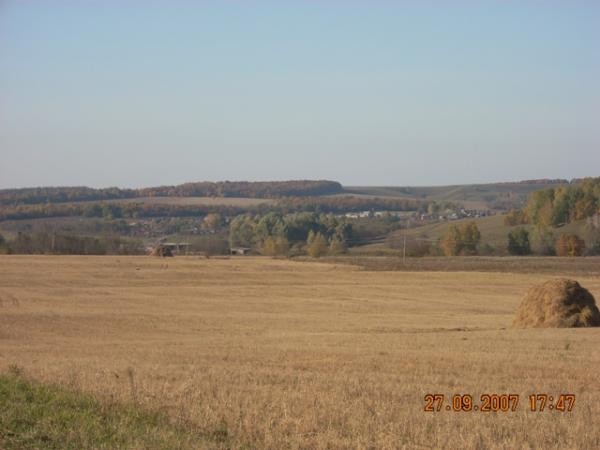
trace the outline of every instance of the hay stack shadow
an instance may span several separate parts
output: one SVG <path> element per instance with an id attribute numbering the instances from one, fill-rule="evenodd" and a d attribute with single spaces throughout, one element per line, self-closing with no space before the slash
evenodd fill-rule
<path id="1" fill-rule="evenodd" d="M 581 327 L 595 327 L 600 326 L 600 312 L 597 307 L 593 295 L 574 280 L 563 278 L 559 278 L 534 286 L 528 290 L 519 307 L 512 327 L 519 328 L 558 328 Z"/>

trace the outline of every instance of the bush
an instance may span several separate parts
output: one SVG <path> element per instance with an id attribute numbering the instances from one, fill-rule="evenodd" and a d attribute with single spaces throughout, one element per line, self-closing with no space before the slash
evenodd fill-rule
<path id="1" fill-rule="evenodd" d="M 531 248 L 529 240 L 529 234 L 525 228 L 521 227 L 512 231 L 508 233 L 508 243 L 507 247 L 508 251 L 511 255 L 527 255 L 531 254 Z"/>

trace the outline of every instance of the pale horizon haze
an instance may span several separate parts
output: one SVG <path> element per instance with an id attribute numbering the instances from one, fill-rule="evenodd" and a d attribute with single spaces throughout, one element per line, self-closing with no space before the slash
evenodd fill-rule
<path id="1" fill-rule="evenodd" d="M 331 179 L 346 185 L 445 185 L 547 178 L 575 178 L 600 175 L 600 2 L 578 1 L 421 1 L 277 1 L 32 1 L 0 0 L 0 189 L 37 186 L 145 187 L 196 181 L 246 180 Z"/>

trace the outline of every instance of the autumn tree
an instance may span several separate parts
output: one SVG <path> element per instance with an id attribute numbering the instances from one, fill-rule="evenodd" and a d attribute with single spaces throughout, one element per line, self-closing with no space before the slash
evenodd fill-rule
<path id="1" fill-rule="evenodd" d="M 481 240 L 481 234 L 475 222 L 471 221 L 460 228 L 462 239 L 463 248 L 461 254 L 464 255 L 477 255 L 477 246 Z"/>
<path id="2" fill-rule="evenodd" d="M 312 257 L 317 258 L 326 254 L 328 250 L 328 244 L 326 238 L 320 233 L 315 233 L 312 231 L 310 231 L 306 242 L 307 244 L 307 251 L 308 255 Z"/>
<path id="3" fill-rule="evenodd" d="M 203 222 L 203 227 L 208 230 L 214 231 L 218 229 L 221 225 L 222 221 L 222 218 L 220 214 L 216 213 L 209 213 L 204 217 Z"/>
<path id="4" fill-rule="evenodd" d="M 460 254 L 462 244 L 462 240 L 461 235 L 459 228 L 455 225 L 450 225 L 445 235 L 441 241 L 441 246 L 443 251 L 446 256 L 455 256 Z"/>
<path id="5" fill-rule="evenodd" d="M 261 246 L 261 254 L 268 256 L 276 256 L 278 255 L 283 256 L 288 254 L 290 248 L 288 240 L 282 236 L 275 237 L 269 236 L 263 242 Z"/>
<path id="6" fill-rule="evenodd" d="M 455 225 L 450 225 L 445 235 L 441 241 L 441 246 L 446 256 L 455 256 L 459 255 L 464 256 L 477 255 L 477 246 L 481 239 L 481 234 L 475 222 L 471 221 L 463 224 L 459 227 Z"/>
<path id="7" fill-rule="evenodd" d="M 592 216 L 600 211 L 600 177 L 595 178 L 588 178 L 571 184 L 549 189 L 533 192 L 529 195 L 526 210 L 531 223 L 540 229 L 559 225 L 577 220 L 581 220 Z"/>
<path id="8" fill-rule="evenodd" d="M 535 191 L 529 195 L 526 212 L 528 216 L 534 225 L 540 229 L 547 228 L 553 225 L 553 204 L 555 191 L 552 188 L 547 190 Z"/>
<path id="9" fill-rule="evenodd" d="M 578 256 L 582 256 L 585 251 L 585 242 L 576 235 L 572 234 L 562 234 L 556 243 L 556 254 L 559 256 L 567 256 L 571 257 Z"/>
<path id="10" fill-rule="evenodd" d="M 527 214 L 524 210 L 518 209 L 510 209 L 504 218 L 504 224 L 507 226 L 513 226 L 526 224 L 528 223 Z"/>

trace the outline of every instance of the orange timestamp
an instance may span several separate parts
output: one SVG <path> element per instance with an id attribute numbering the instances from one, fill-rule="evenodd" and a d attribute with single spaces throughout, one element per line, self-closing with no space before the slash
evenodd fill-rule
<path id="1" fill-rule="evenodd" d="M 512 412 L 517 411 L 520 400 L 520 394 L 482 394 L 477 401 L 472 394 L 455 394 L 447 397 L 443 394 L 427 394 L 424 398 L 425 403 L 424 411 L 429 412 L 451 411 L 456 412 L 470 412 L 474 411 L 483 412 Z M 531 412 L 555 411 L 560 412 L 568 412 L 572 411 L 575 403 L 575 394 L 560 394 L 555 396 L 547 394 L 530 394 L 528 398 L 527 406 Z"/>

